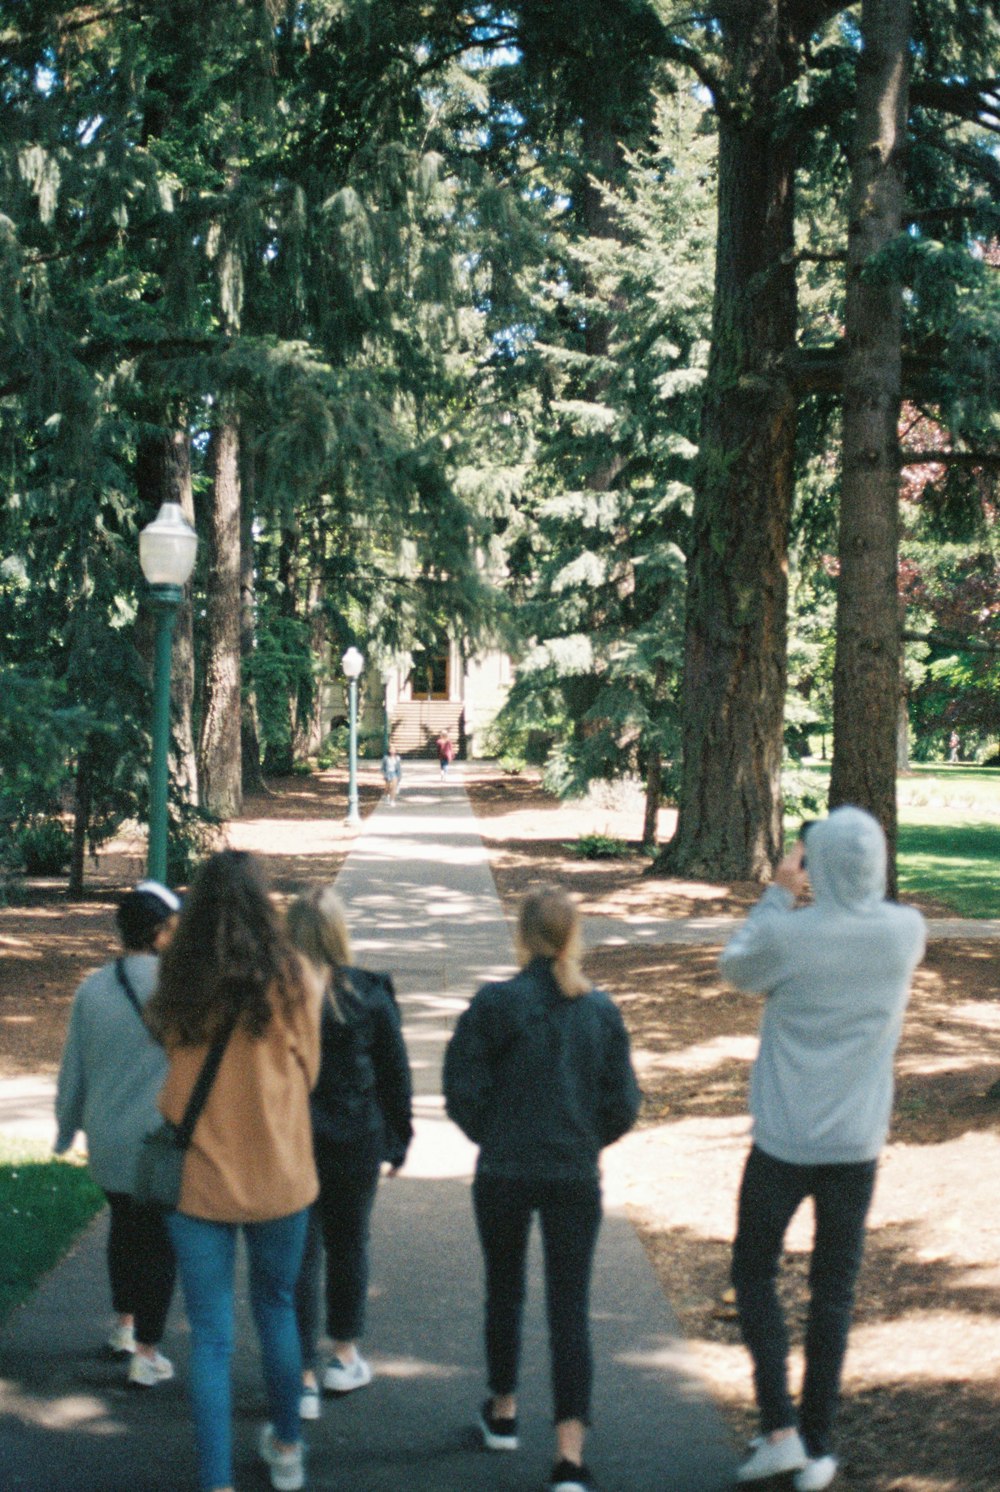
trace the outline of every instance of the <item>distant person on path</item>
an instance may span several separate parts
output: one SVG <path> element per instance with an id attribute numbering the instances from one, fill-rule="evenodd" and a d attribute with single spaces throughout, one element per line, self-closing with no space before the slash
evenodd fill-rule
<path id="1" fill-rule="evenodd" d="M 893 1064 L 914 971 L 924 952 L 926 927 L 918 911 L 885 900 L 887 853 L 882 827 L 867 812 L 845 805 L 811 826 L 775 870 L 774 881 L 724 950 L 719 963 L 723 974 L 738 989 L 765 996 L 759 1048 L 749 1087 L 754 1140 L 742 1180 L 732 1271 L 742 1333 L 753 1359 L 761 1433 L 736 1475 L 743 1484 L 791 1471 L 796 1492 L 820 1492 L 837 1474 L 832 1435 L 868 1211 L 873 1192 L 877 1158 L 887 1135 L 893 1098 Z M 787 1332 L 775 1285 L 785 1233 L 804 1198 L 814 1199 L 815 1231 L 810 1267 L 810 1303 L 805 1345 L 806 1370 L 798 1415 L 787 1388 Z M 814 904 L 796 909 L 795 902 L 811 882 Z"/>
<path id="2" fill-rule="evenodd" d="M 401 758 L 395 748 L 390 748 L 388 752 L 383 756 L 381 770 L 386 785 L 388 799 L 390 806 L 395 806 L 401 782 L 402 768 Z"/>
<path id="3" fill-rule="evenodd" d="M 959 758 L 960 738 L 957 732 L 953 730 L 950 735 L 949 740 L 949 763 L 957 765 Z"/>
<path id="4" fill-rule="evenodd" d="M 439 736 L 436 743 L 441 779 L 446 778 L 450 766 L 456 754 L 454 744 L 451 739 L 448 731 L 443 731 Z"/>
<path id="5" fill-rule="evenodd" d="M 149 1015 L 167 1048 L 170 1064 L 159 1107 L 168 1120 L 179 1123 L 212 1041 L 229 1031 L 221 1063 L 186 1153 L 179 1208 L 169 1216 L 191 1330 L 191 1386 L 201 1487 L 207 1492 L 232 1492 L 231 1361 L 234 1348 L 234 1270 L 237 1235 L 242 1228 L 249 1261 L 250 1301 L 259 1337 L 272 1422 L 263 1426 L 258 1445 L 274 1488 L 289 1492 L 305 1486 L 299 1415 L 301 1357 L 293 1300 L 311 1204 L 319 1191 L 312 1151 L 309 1094 L 319 1071 L 320 982 L 292 947 L 281 925 L 258 864 L 245 852 L 227 850 L 213 856 L 201 867 L 185 903 L 177 931 L 164 959 Z"/>
<path id="6" fill-rule="evenodd" d="M 75 994 L 57 1085 L 55 1153 L 66 1153 L 80 1129 L 87 1135 L 89 1170 L 106 1194 L 110 1211 L 107 1260 L 116 1324 L 105 1344 L 114 1355 L 129 1357 L 128 1382 L 137 1388 L 150 1388 L 173 1377 L 173 1365 L 158 1351 L 176 1279 L 174 1255 L 162 1210 L 138 1205 L 131 1196 L 141 1139 L 159 1122 L 156 1101 L 168 1067 L 165 1053 L 145 1023 L 145 1008 L 156 985 L 160 953 L 171 937 L 181 905 L 177 895 L 156 881 L 144 881 L 122 898 L 115 917 L 125 955 L 103 967 L 83 982 Z"/>
<path id="7" fill-rule="evenodd" d="M 330 885 L 311 890 L 288 908 L 288 930 L 294 946 L 306 957 L 325 987 L 321 1026 L 321 1060 L 319 1078 L 311 1099 L 314 1150 L 320 1183 L 319 1199 L 311 1210 L 303 1263 L 296 1291 L 296 1307 L 302 1350 L 303 1371 L 300 1410 L 303 1418 L 316 1419 L 320 1413 L 317 1346 L 322 1262 L 325 1251 L 326 1322 L 333 1354 L 322 1371 L 322 1387 L 329 1392 L 346 1393 L 370 1384 L 373 1369 L 356 1348 L 364 1327 L 368 1288 L 370 1223 L 382 1162 L 388 1162 L 393 1176 L 403 1164 L 412 1134 L 412 1082 L 391 977 L 353 967 L 345 911 Z"/>
<path id="8" fill-rule="evenodd" d="M 460 1018 L 444 1057 L 444 1092 L 448 1114 L 480 1148 L 473 1190 L 473 1202 L 486 1271 L 485 1339 L 489 1392 L 478 1424 L 487 1450 L 517 1450 L 516 1394 L 528 1239 L 533 1211 L 538 1210 L 543 1237 L 557 1457 L 548 1484 L 551 1492 L 588 1492 L 595 1486 L 583 1460 L 584 1434 L 589 1421 L 593 1369 L 589 1332 L 589 1285 L 601 1214 L 599 1152 L 631 1128 L 641 1103 L 623 1020 L 609 996 L 589 985 L 580 968 L 580 921 L 576 907 L 562 890 L 546 886 L 528 895 L 521 906 L 518 935 L 523 970 L 513 979 L 483 986 Z"/>

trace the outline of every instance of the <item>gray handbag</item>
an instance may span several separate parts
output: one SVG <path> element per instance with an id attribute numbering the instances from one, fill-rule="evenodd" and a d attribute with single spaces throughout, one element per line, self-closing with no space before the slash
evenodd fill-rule
<path id="1" fill-rule="evenodd" d="M 143 1137 L 137 1163 L 133 1197 L 137 1204 L 171 1210 L 176 1208 L 180 1195 L 185 1157 L 198 1119 L 206 1101 L 218 1070 L 224 1051 L 236 1022 L 235 1016 L 211 1045 L 179 1125 L 164 1119 L 158 1127 Z"/>

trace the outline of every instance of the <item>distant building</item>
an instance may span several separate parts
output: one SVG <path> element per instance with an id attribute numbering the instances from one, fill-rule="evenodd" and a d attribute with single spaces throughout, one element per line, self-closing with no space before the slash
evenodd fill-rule
<path id="1" fill-rule="evenodd" d="M 439 647 L 405 654 L 378 674 L 367 664 L 361 679 L 361 712 L 358 735 L 368 756 L 383 745 L 387 726 L 390 742 L 402 756 L 433 755 L 435 739 L 446 729 L 464 757 L 485 755 L 485 735 L 506 699 L 512 680 L 512 665 L 508 654 L 491 648 L 467 657 L 456 639 L 447 639 Z M 324 730 L 346 718 L 343 681 L 335 676 L 323 692 L 322 714 Z"/>

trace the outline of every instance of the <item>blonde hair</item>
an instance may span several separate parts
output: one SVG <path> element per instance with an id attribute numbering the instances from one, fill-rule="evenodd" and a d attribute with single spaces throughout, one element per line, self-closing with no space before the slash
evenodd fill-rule
<path id="1" fill-rule="evenodd" d="M 286 921 L 289 938 L 296 949 L 321 971 L 331 974 L 327 991 L 337 1019 L 342 1022 L 346 1019 L 342 1002 L 343 995 L 349 992 L 349 982 L 340 972 L 352 962 L 351 942 L 344 907 L 332 886 L 326 885 L 313 888 L 295 899 L 288 908 Z"/>
<path id="2" fill-rule="evenodd" d="M 577 907 L 566 892 L 554 885 L 544 885 L 527 895 L 521 904 L 517 936 L 522 965 L 538 956 L 551 961 L 553 975 L 562 994 L 567 997 L 575 997 L 589 991 L 592 986 L 583 974 L 581 967 L 582 949 L 580 916 Z"/>

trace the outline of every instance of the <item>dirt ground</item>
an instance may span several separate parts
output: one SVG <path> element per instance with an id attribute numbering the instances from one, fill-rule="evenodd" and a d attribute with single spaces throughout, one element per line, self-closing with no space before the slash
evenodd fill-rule
<path id="1" fill-rule="evenodd" d="M 1000 1492 L 1000 1233 L 996 1197 L 1000 1158 L 1000 1113 L 983 1096 L 1000 1074 L 1000 1021 L 994 944 L 969 938 L 934 942 L 917 976 L 899 1059 L 897 1100 L 892 1134 L 883 1158 L 848 1360 L 840 1428 L 842 1473 L 836 1485 L 862 1492 Z M 724 987 L 716 971 L 717 946 L 601 948 L 587 960 L 591 976 L 615 995 L 629 1027 L 645 1098 L 640 1126 L 606 1155 L 606 1191 L 627 1204 L 704 1377 L 739 1440 L 754 1431 L 750 1374 L 726 1289 L 736 1192 L 747 1146 L 746 1083 L 756 1044 L 757 1003 Z M 580 833 L 631 840 L 642 822 L 636 798 L 558 805 L 532 779 L 467 766 L 462 770 L 489 850 L 499 894 L 511 911 L 526 888 L 553 879 L 574 889 L 588 918 L 741 914 L 760 894 L 755 885 L 652 879 L 637 846 L 614 860 L 579 860 L 569 848 Z M 116 895 L 143 873 L 138 847 L 123 840 L 101 859 L 84 899 L 70 904 L 56 883 L 30 882 L 19 904 L 0 909 L 0 1076 L 56 1069 L 74 986 L 114 951 L 113 909 Z M 350 845 L 343 773 L 273 782 L 271 796 L 250 800 L 227 842 L 265 854 L 279 892 L 335 874 Z M 782 1283 L 794 1341 L 802 1340 L 810 1218 L 804 1214 L 794 1224 Z M 362 813 L 379 795 L 376 771 L 361 771 Z M 670 814 L 662 814 L 659 832 L 670 833 Z"/>

